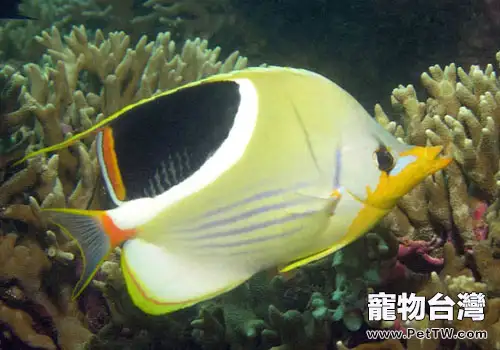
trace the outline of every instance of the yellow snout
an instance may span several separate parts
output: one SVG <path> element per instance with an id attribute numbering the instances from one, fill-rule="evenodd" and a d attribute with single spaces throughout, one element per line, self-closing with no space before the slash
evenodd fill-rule
<path id="1" fill-rule="evenodd" d="M 396 173 L 392 175 L 384 172 L 381 173 L 378 186 L 374 191 L 368 188 L 367 189 L 368 194 L 365 203 L 376 208 L 390 210 L 400 198 L 409 192 L 428 176 L 448 166 L 452 160 L 448 155 L 441 156 L 441 152 L 445 149 L 441 146 L 424 147 L 416 146 L 402 153 L 398 157 L 412 160 Z"/>

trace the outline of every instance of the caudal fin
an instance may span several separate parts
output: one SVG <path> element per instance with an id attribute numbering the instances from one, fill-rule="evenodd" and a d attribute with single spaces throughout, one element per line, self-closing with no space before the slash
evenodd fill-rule
<path id="1" fill-rule="evenodd" d="M 52 223 L 58 226 L 65 235 L 76 240 L 83 259 L 83 270 L 79 281 L 73 291 L 73 298 L 78 297 L 83 290 L 89 283 L 106 257 L 110 252 L 113 247 L 113 243 L 109 234 L 105 232 L 106 227 L 105 222 L 107 216 L 105 211 L 94 211 L 67 209 L 47 209 L 42 211 Z"/>

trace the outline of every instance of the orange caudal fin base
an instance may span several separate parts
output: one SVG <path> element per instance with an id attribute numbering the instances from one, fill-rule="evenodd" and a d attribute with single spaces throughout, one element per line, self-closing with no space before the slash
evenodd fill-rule
<path id="1" fill-rule="evenodd" d="M 111 251 L 115 247 L 134 234 L 131 230 L 121 230 L 114 224 L 112 220 L 105 211 L 94 211 L 67 209 L 45 209 L 42 213 L 47 216 L 48 220 L 58 226 L 64 234 L 71 238 L 76 240 L 83 260 L 83 270 L 79 281 L 75 287 L 73 293 L 73 298 L 77 298 L 80 294 L 90 282 L 100 266 Z"/>

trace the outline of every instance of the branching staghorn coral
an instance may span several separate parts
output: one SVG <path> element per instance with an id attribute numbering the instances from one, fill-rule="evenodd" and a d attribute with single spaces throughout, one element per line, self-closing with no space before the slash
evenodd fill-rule
<path id="1" fill-rule="evenodd" d="M 411 290 L 419 296 L 425 297 L 427 301 L 439 293 L 450 298 L 456 302 L 453 308 L 453 320 L 431 319 L 427 313 L 423 320 L 399 321 L 402 325 L 397 329 L 405 333 L 407 328 L 422 330 L 432 328 L 452 328 L 463 331 L 475 330 L 488 332 L 488 339 L 475 339 L 453 340 L 430 338 L 420 339 L 416 337 L 408 339 L 404 345 L 398 340 L 394 339 L 377 342 L 370 342 L 361 344 L 352 348 L 348 347 L 342 342 L 337 342 L 337 349 L 342 350 L 376 350 L 380 349 L 409 350 L 435 350 L 465 348 L 471 347 L 487 350 L 500 349 L 500 334 L 497 330 L 500 319 L 500 299 L 490 295 L 488 291 L 489 287 L 486 283 L 478 282 L 474 276 L 477 272 L 470 268 L 468 263 L 464 256 L 458 255 L 452 243 L 448 242 L 443 246 L 444 266 L 440 273 L 432 272 L 426 284 L 418 290 Z M 483 293 L 487 296 L 484 320 L 480 321 L 473 321 L 467 317 L 460 321 L 457 317 L 459 308 L 457 302 L 459 293 L 474 293 Z"/>
<path id="2" fill-rule="evenodd" d="M 20 6 L 22 13 L 36 19 L 29 21 L 8 21 L 0 27 L 0 53 L 7 59 L 21 60 L 22 62 L 35 60 L 43 51 L 43 47 L 36 44 L 33 38 L 43 31 L 55 27 L 64 34 L 68 34 L 71 30 L 72 23 L 86 23 L 89 29 L 94 30 L 100 29 L 106 35 L 115 31 L 125 31 L 134 43 L 144 35 L 156 35 L 158 28 L 163 31 L 175 31 L 178 39 L 184 40 L 191 37 L 200 37 L 204 39 L 208 39 L 220 30 L 233 17 L 229 0 L 213 0 L 200 2 L 191 0 L 150 0 L 142 3 L 132 0 L 24 0 Z"/>
<path id="3" fill-rule="evenodd" d="M 391 99 L 393 108 L 401 118 L 401 123 L 391 121 L 379 105 L 375 107 L 376 120 L 404 142 L 419 145 L 444 145 L 455 160 L 448 168 L 430 177 L 401 200 L 398 205 L 381 223 L 381 229 L 398 236 L 403 244 L 410 239 L 430 242 L 436 236 L 443 241 L 449 241 L 443 246 L 444 267 L 436 272 L 432 272 L 429 281 L 420 294 L 430 299 L 437 291 L 455 298 L 459 292 L 484 292 L 487 296 L 485 321 L 481 322 L 460 321 L 432 323 L 432 327 L 453 327 L 459 330 L 489 330 L 489 340 L 474 340 L 475 344 L 483 349 L 500 349 L 500 338 L 497 329 L 499 320 L 498 299 L 500 286 L 496 271 L 498 267 L 499 208 L 499 133 L 500 111 L 498 107 L 500 101 L 499 82 L 491 64 L 482 70 L 477 66 L 472 66 L 468 73 L 452 64 L 442 69 L 438 66 L 430 67 L 429 73 L 422 73 L 421 80 L 430 97 L 424 102 L 419 101 L 414 86 L 400 87 L 394 90 Z M 408 342 L 407 349 L 423 349 L 440 348 L 439 343 Z M 355 349 L 400 348 L 397 344 L 363 344 Z M 415 328 L 430 326 L 411 324 Z"/>
<path id="4" fill-rule="evenodd" d="M 133 18 L 132 11 L 133 1 L 118 1 L 109 0 L 107 6 L 99 1 L 91 0 L 23 0 L 18 7 L 24 15 L 31 16 L 35 20 L 21 21 L 16 20 L 10 21 L 4 21 L 0 27 L 0 50 L 3 54 L 5 59 L 16 59 L 24 62 L 35 60 L 41 55 L 44 50 L 43 46 L 37 45 L 33 38 L 43 30 L 47 30 L 54 26 L 67 33 L 71 28 L 71 23 L 86 23 L 91 22 L 98 27 L 105 28 L 113 21 L 114 30 L 127 29 L 120 26 L 124 21 L 128 23 Z"/>
<path id="5" fill-rule="evenodd" d="M 84 146 L 80 145 L 79 160 L 78 183 L 70 195 L 66 198 L 58 173 L 59 156 L 54 155 L 48 159 L 40 157 L 29 161 L 27 167 L 13 175 L 0 185 L 0 219 L 2 223 L 25 222 L 29 227 L 22 229 L 23 233 L 6 235 L 0 232 L 0 284 L 10 286 L 5 290 L 0 287 L 0 323 L 7 326 L 7 332 L 12 332 L 25 344 L 46 349 L 67 348 L 74 348 L 85 343 L 91 334 L 85 326 L 77 304 L 70 300 L 70 293 L 76 276 L 75 269 L 75 255 L 79 254 L 75 246 L 65 238 L 49 230 L 40 214 L 40 208 L 69 206 L 79 208 L 86 207 L 92 193 L 95 181 L 96 163 L 92 164 Z M 37 330 L 44 321 L 40 317 L 49 319 L 52 328 L 39 335 Z M 56 283 L 48 291 L 43 282 L 50 280 Z M 11 296 L 20 295 L 11 291 L 18 290 L 23 295 L 12 302 Z"/>
<path id="6" fill-rule="evenodd" d="M 178 54 L 175 43 L 168 32 L 158 34 L 155 41 L 149 42 L 144 35 L 132 49 L 129 36 L 122 32 L 111 33 L 106 37 L 102 31 L 97 31 L 92 39 L 88 36 L 86 28 L 76 26 L 68 36 L 61 36 L 56 26 L 36 37 L 37 41 L 47 48 L 40 64 L 28 63 L 19 71 L 8 65 L 2 68 L 1 75 L 5 82 L 5 90 L 0 128 L 7 135 L 20 132 L 26 136 L 18 146 L 4 150 L 5 164 L 24 153 L 60 142 L 74 133 L 86 129 L 104 117 L 133 102 L 159 92 L 211 75 L 245 67 L 248 61 L 235 52 L 223 61 L 219 61 L 220 48 L 209 49 L 207 41 L 199 39 L 186 41 Z M 77 310 L 74 302 L 69 301 L 67 293 L 75 282 L 80 255 L 76 246 L 45 222 L 39 210 L 52 207 L 89 208 L 104 208 L 94 141 L 91 137 L 53 155 L 42 156 L 27 160 L 26 167 L 11 169 L 2 167 L 3 177 L 0 182 L 0 219 L 2 223 L 9 223 L 17 227 L 19 222 L 27 224 L 23 237 L 34 237 L 33 248 L 49 265 L 38 263 L 47 273 L 56 275 L 62 288 L 57 299 L 64 306 Z M 59 329 L 69 323 L 70 319 L 66 317 L 66 323 L 59 323 L 60 307 L 32 297 L 28 300 L 49 310 L 47 317 L 51 319 L 58 334 L 64 331 Z M 48 339 L 34 332 L 33 339 L 20 339 L 25 344 L 35 341 L 50 349 L 58 346 L 74 350 L 74 345 L 62 346 L 63 341 L 50 334 Z M 3 302 L 1 320 L 3 324 L 12 321 L 13 314 L 27 324 L 32 316 L 11 309 L 1 298 Z M 0 284 L 11 280 L 12 276 L 0 272 Z M 7 323 L 10 333 L 16 333 L 21 325 Z M 84 304 L 94 303 L 92 294 L 90 298 L 83 296 Z M 106 308 L 98 305 L 96 313 L 106 314 Z M 67 269 L 65 274 L 58 274 L 58 269 Z M 136 310 L 130 310 L 126 317 L 131 317 Z M 110 308 L 117 304 L 110 298 Z M 97 321 L 85 319 L 89 325 Z M 122 284 L 119 293 L 126 292 Z M 82 343 L 88 339 L 89 331 Z M 151 329 L 156 327 L 153 321 Z"/>
<path id="7" fill-rule="evenodd" d="M 455 303 L 453 321 L 440 321 L 432 327 L 452 327 L 458 330 L 468 331 L 469 330 L 486 330 L 488 333 L 488 339 L 472 339 L 464 340 L 463 343 L 468 344 L 473 343 L 481 348 L 486 350 L 495 349 L 500 349 L 500 334 L 497 330 L 500 324 L 500 299 L 490 294 L 489 291 L 491 286 L 486 283 L 477 281 L 475 276 L 475 271 L 468 267 L 466 259 L 457 255 L 455 250 L 451 243 L 447 243 L 444 248 L 444 252 L 445 268 L 438 274 L 433 272 L 428 284 L 418 293 L 428 300 L 438 293 L 451 297 L 455 301 L 459 300 L 458 293 L 484 293 L 487 297 L 484 315 L 484 320 L 478 322 L 468 318 L 462 320 L 458 320 L 458 305 Z M 479 254 L 479 250 L 475 250 L 477 260 L 485 257 Z M 426 349 L 434 348 L 439 349 L 439 342 L 435 342 L 434 347 L 427 346 Z M 478 270 L 485 273 L 484 268 Z"/>
<path id="8" fill-rule="evenodd" d="M 442 254 L 445 262 L 441 268 L 438 262 L 420 293 L 428 299 L 440 292 L 455 299 L 460 292 L 484 292 L 487 297 L 484 322 L 456 321 L 456 308 L 454 322 L 435 321 L 405 324 L 405 328 L 452 327 L 458 330 L 488 330 L 488 340 L 473 340 L 474 345 L 482 349 L 500 349 L 500 335 L 498 331 L 500 283 L 497 275 L 500 255 L 498 250 L 500 229 L 499 222 L 499 163 L 500 83 L 491 64 L 484 69 L 473 65 L 468 72 L 451 64 L 443 69 L 438 66 L 429 67 L 429 73 L 421 74 L 421 81 L 429 96 L 425 101 L 418 100 L 415 88 L 411 85 L 394 89 L 391 99 L 393 109 L 399 117 L 399 122 L 391 121 L 380 105 L 375 105 L 375 116 L 378 122 L 405 143 L 420 145 L 445 145 L 445 151 L 454 157 L 454 162 L 446 169 L 428 178 L 399 202 L 397 206 L 379 225 L 384 235 L 391 234 L 399 238 L 401 247 L 407 249 L 416 243 L 415 248 L 422 254 Z M 408 350 L 441 349 L 444 345 L 434 340 L 418 341 L 408 341 L 405 345 Z M 402 349 L 403 345 L 393 341 L 389 342 L 361 344 L 353 349 Z M 406 285 L 405 292 L 417 292 L 407 284 L 408 275 L 403 274 L 404 279 L 399 275 L 397 283 Z M 381 285 L 381 290 L 390 292 L 395 286 Z M 434 242 L 447 242 L 440 251 Z M 425 260 L 439 262 L 429 255 Z M 340 342 L 337 346 L 342 349 L 347 348 Z M 427 250 L 428 243 L 434 251 Z M 397 269 L 390 273 L 396 275 Z M 496 59 L 500 60 L 500 52 Z"/>
<path id="9" fill-rule="evenodd" d="M 378 104 L 375 108 L 376 119 L 391 132 L 407 143 L 419 145 L 434 144 L 445 145 L 456 160 L 446 169 L 429 178 L 401 200 L 397 208 L 384 219 L 384 227 L 399 235 L 408 235 L 417 239 L 429 240 L 432 235 L 443 233 L 442 238 L 447 239 L 447 235 L 464 242 L 468 245 L 476 239 L 471 215 L 478 203 L 477 199 L 490 204 L 496 197 L 496 182 L 495 177 L 498 170 L 499 154 L 498 131 L 497 126 L 500 122 L 498 82 L 492 65 L 488 65 L 484 71 L 473 65 L 468 73 L 452 64 L 442 69 L 438 66 L 429 67 L 430 75 L 424 72 L 421 77 L 423 84 L 430 96 L 425 102 L 419 101 L 413 86 L 401 86 L 393 91 L 391 102 L 395 111 L 401 116 L 402 124 L 391 121 Z"/>
<path id="10" fill-rule="evenodd" d="M 216 73 L 245 67 L 247 61 L 234 53 L 224 63 L 217 60 L 221 49 L 209 50 L 206 42 L 199 39 L 187 42 L 178 54 L 169 33 L 160 33 L 152 43 L 143 37 L 130 49 L 130 36 L 122 32 L 106 34 L 99 30 L 92 36 L 82 27 L 74 28 L 69 35 L 62 36 L 55 27 L 35 39 L 48 49 L 40 64 L 27 64 L 20 73 L 7 66 L 3 71 L 19 99 L 19 108 L 8 115 L 4 124 L 11 130 L 23 130 L 28 134 L 28 147 L 21 145 L 15 149 L 25 152 L 37 147 L 51 145 L 87 128 L 105 116 L 132 102 L 158 92 Z M 230 294 L 188 310 L 164 317 L 148 317 L 137 310 L 132 304 L 125 289 L 118 262 L 119 251 L 103 266 L 94 284 L 106 294 L 112 319 L 86 346 L 93 349 L 121 348 L 125 343 L 140 348 L 156 346 L 165 347 L 182 346 L 207 349 L 232 348 L 257 348 L 261 344 L 278 349 L 294 349 L 306 345 L 322 348 L 334 345 L 337 339 L 345 337 L 344 329 L 335 312 L 341 309 L 331 293 L 339 287 L 329 258 L 301 270 L 292 280 L 262 275 Z M 489 117 L 472 119 L 457 119 L 466 101 L 494 90 L 493 85 L 481 90 L 481 79 L 471 79 L 469 99 L 458 100 L 458 84 L 453 91 L 453 69 L 441 71 L 434 69 L 433 80 L 424 78 L 433 97 L 425 103 L 419 103 L 411 90 L 404 90 L 398 101 L 394 96 L 394 105 L 401 113 L 419 117 L 409 118 L 400 126 L 391 122 L 377 106 L 378 120 L 405 141 L 422 145 L 428 142 L 443 144 L 453 143 L 449 150 L 458 160 L 449 169 L 429 179 L 418 189 L 407 196 L 384 223 L 389 235 L 406 236 L 422 242 L 441 232 L 455 234 L 468 244 L 475 241 L 468 190 L 474 184 L 476 196 L 488 203 L 497 198 L 496 181 L 491 182 L 488 171 L 495 173 L 497 168 L 485 169 L 483 165 L 496 159 L 494 151 L 487 159 L 475 153 L 488 148 L 494 130 Z M 0 188 L 1 215 L 3 219 L 27 222 L 43 245 L 44 259 L 49 259 L 53 266 L 78 264 L 78 252 L 72 244 L 45 223 L 39 213 L 40 208 L 62 206 L 77 208 L 103 207 L 103 202 L 93 197 L 91 190 L 98 186 L 97 177 L 98 171 L 93 142 L 90 138 L 47 158 L 41 157 L 29 161 L 26 168 L 6 177 Z M 365 293 L 366 283 L 351 283 L 354 298 L 348 306 L 342 297 L 343 307 L 356 307 Z M 442 274 L 448 274 L 456 283 L 448 285 L 446 291 L 459 290 L 462 282 L 472 283 L 470 273 L 466 281 L 445 265 Z M 485 244 L 496 245 L 491 234 L 489 240 L 475 246 L 473 252 L 478 260 L 479 253 L 489 254 Z M 487 266 L 478 265 L 481 281 L 494 278 L 494 274 L 487 274 Z M 494 227 L 497 214 L 490 209 L 488 222 Z M 408 243 L 407 249 L 400 246 L 401 255 L 415 246 Z M 352 279 L 369 278 L 361 274 L 353 274 Z M 398 255 L 397 244 L 392 244 L 392 253 Z M 427 252 L 422 243 L 417 253 Z M 495 256 L 490 255 L 490 264 L 494 263 Z M 479 116 L 480 109 L 472 111 Z"/>
<path id="11" fill-rule="evenodd" d="M 30 64 L 24 65 L 24 73 L 18 72 L 11 74 L 11 80 L 21 80 L 27 82 L 22 87 L 19 96 L 21 107 L 7 116 L 10 120 L 10 124 L 20 125 L 35 114 L 36 118 L 33 129 L 39 140 L 46 146 L 60 142 L 70 134 L 68 127 L 73 131 L 78 132 L 88 128 L 105 115 L 109 115 L 128 104 L 162 91 L 214 74 L 244 68 L 248 62 L 235 51 L 224 62 L 218 61 L 221 48 L 207 49 L 208 42 L 200 39 L 185 42 L 180 53 L 176 53 L 176 45 L 168 32 L 158 34 L 156 41 L 148 43 L 146 36 L 142 37 L 133 49 L 129 48 L 130 38 L 123 32 L 111 33 L 107 39 L 101 31 L 97 31 L 94 40 L 89 40 L 84 26 L 73 29 L 71 34 L 62 38 L 57 28 L 53 27 L 51 32 L 44 32 L 35 39 L 47 47 L 47 53 L 44 57 L 42 65 Z M 78 164 L 76 157 L 67 149 L 59 152 L 59 176 L 66 196 L 72 191 Z M 91 143 L 86 142 L 87 153 Z M 6 66 L 3 70 L 13 70 Z M 87 79 L 80 79 L 83 74 Z M 95 162 L 95 156 L 90 161 Z"/>

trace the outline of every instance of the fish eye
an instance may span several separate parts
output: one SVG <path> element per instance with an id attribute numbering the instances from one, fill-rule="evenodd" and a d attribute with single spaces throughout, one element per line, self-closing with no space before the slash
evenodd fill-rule
<path id="1" fill-rule="evenodd" d="M 394 168 L 395 163 L 394 158 L 390 152 L 386 147 L 382 145 L 374 152 L 373 156 L 374 160 L 376 163 L 379 170 L 388 173 Z"/>

